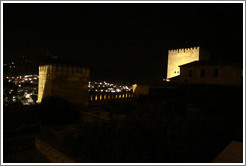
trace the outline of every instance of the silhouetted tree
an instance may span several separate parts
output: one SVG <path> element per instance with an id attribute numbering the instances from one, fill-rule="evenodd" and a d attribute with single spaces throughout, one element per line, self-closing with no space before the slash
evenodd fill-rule
<path id="1" fill-rule="evenodd" d="M 71 123 L 75 123 L 79 121 L 79 114 L 78 110 L 76 110 L 72 104 L 66 100 L 62 98 L 51 96 L 53 97 L 48 97 L 44 99 L 43 100 L 39 107 L 41 122 L 50 124 L 54 123 L 53 124 L 59 123 L 62 124 Z"/>

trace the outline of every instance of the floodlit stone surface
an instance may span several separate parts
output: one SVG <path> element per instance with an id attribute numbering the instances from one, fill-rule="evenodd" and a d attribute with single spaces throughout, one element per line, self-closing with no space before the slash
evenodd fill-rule
<path id="1" fill-rule="evenodd" d="M 199 47 L 195 47 L 193 48 L 183 48 L 179 49 L 171 50 L 168 51 L 168 60 L 167 75 L 167 79 L 169 79 L 173 77 L 181 75 L 180 74 L 180 70 L 179 66 L 182 65 L 195 61 L 203 60 L 207 60 L 209 57 L 208 53 L 203 49 L 202 49 Z"/>
<path id="2" fill-rule="evenodd" d="M 65 65 L 45 65 L 39 67 L 39 78 L 38 99 L 38 103 L 41 103 L 43 99 L 47 97 L 52 96 L 60 97 L 66 99 L 72 103 L 80 105 L 87 106 L 88 104 L 88 85 L 89 73 L 89 69 L 84 68 L 80 67 Z"/>

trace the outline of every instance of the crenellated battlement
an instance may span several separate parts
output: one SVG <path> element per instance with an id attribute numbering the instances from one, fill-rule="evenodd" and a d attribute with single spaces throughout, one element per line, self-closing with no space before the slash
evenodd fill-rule
<path id="1" fill-rule="evenodd" d="M 201 54 L 201 50 L 199 46 L 195 46 L 197 47 L 183 48 L 168 50 L 168 58 L 167 75 L 167 79 L 181 75 L 180 74 L 180 70 L 179 66 L 185 64 L 195 61 L 196 61 L 200 60 L 202 55 Z"/>
<path id="2" fill-rule="evenodd" d="M 179 53 L 190 51 L 197 50 L 201 49 L 200 48 L 198 45 L 197 47 L 185 48 L 174 49 L 168 50 L 168 52 Z"/>
<path id="3" fill-rule="evenodd" d="M 57 64 L 55 64 L 50 65 L 45 65 L 39 66 L 39 72 L 54 73 L 65 73 L 78 74 L 89 75 L 89 69 L 87 68 L 83 68 L 85 67 L 71 65 Z"/>

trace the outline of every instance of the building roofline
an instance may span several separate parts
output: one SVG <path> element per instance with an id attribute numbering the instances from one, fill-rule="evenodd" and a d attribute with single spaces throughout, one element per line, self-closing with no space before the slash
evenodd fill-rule
<path id="1" fill-rule="evenodd" d="M 242 63 L 238 62 L 234 62 L 221 60 L 218 60 L 214 61 L 196 61 L 189 63 L 178 66 L 180 67 L 184 67 L 197 66 L 243 66 Z"/>

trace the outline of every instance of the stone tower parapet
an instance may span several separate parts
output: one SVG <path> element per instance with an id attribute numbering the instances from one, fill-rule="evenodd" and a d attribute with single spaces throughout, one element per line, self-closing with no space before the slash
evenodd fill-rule
<path id="1" fill-rule="evenodd" d="M 60 73 L 69 74 L 73 75 L 74 74 L 78 74 L 89 75 L 89 70 L 90 69 L 79 66 L 67 65 L 60 64 L 57 64 L 55 65 L 45 65 L 39 66 L 39 71 L 42 72 L 57 73 L 57 74 Z"/>
<path id="2" fill-rule="evenodd" d="M 187 52 L 188 50 L 188 52 L 193 50 L 197 50 L 201 47 L 197 46 L 199 47 L 184 48 L 174 49 L 168 50 L 168 52 L 178 53 Z"/>
<path id="3" fill-rule="evenodd" d="M 167 74 L 167 79 L 169 79 L 173 77 L 181 75 L 180 74 L 180 70 L 179 66 L 182 65 L 189 63 L 194 61 L 205 60 L 209 59 L 209 56 L 207 52 L 203 49 L 202 49 L 198 46 L 196 47 L 186 48 L 174 49 L 168 50 L 168 55 Z"/>
<path id="4" fill-rule="evenodd" d="M 89 74 L 89 70 L 90 69 L 79 66 L 72 65 L 56 64 L 53 64 L 49 65 L 43 65 L 39 66 L 39 78 L 38 99 L 38 103 L 41 103 L 43 99 L 50 96 L 54 96 L 58 97 L 63 98 L 74 104 L 79 105 L 87 106 L 88 104 L 88 88 Z"/>

